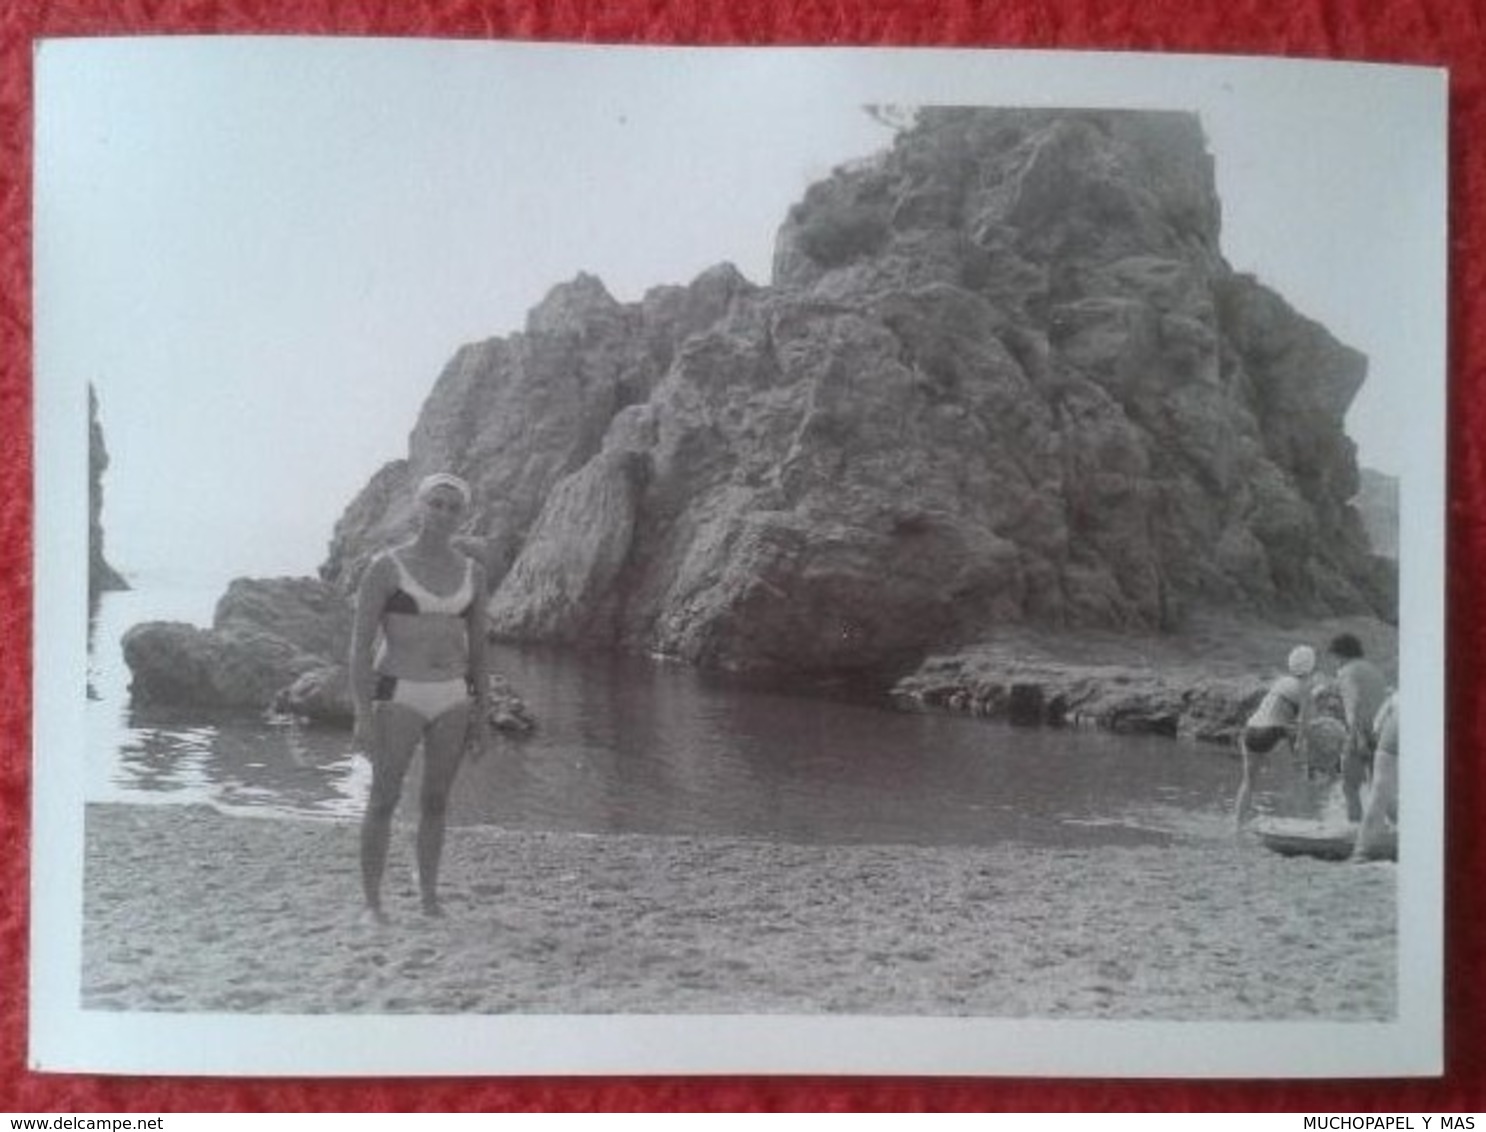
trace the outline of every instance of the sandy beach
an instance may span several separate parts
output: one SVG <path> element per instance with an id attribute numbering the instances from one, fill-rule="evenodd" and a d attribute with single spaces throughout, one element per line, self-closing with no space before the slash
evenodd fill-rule
<path id="1" fill-rule="evenodd" d="M 359 918 L 357 830 L 354 824 L 225 816 L 203 806 L 93 804 L 87 808 L 82 993 L 84 1009 L 277 1013 L 824 1013 L 1170 1020 L 1388 1019 L 1396 1012 L 1396 882 L 1391 863 L 1343 864 L 1279 857 L 1248 839 L 1181 839 L 1169 846 L 1088 850 L 799 845 L 723 838 L 595 836 L 451 828 L 442 881 L 448 918 L 431 922 L 418 915 L 409 827 L 397 828 L 386 888 L 391 927 L 374 927 Z"/>

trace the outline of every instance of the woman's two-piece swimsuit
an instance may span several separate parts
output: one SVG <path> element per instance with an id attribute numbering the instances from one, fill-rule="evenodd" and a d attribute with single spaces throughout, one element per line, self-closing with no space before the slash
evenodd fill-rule
<path id="1" fill-rule="evenodd" d="M 440 680 L 414 680 L 378 673 L 373 699 L 400 705 L 417 713 L 426 721 L 431 722 L 448 711 L 467 702 L 470 695 L 469 679 L 464 676 Z M 399 574 L 399 586 L 388 598 L 383 609 L 384 614 L 424 615 L 463 618 L 469 613 L 474 601 L 473 562 L 467 558 L 462 583 L 451 595 L 443 596 L 431 592 L 414 578 L 395 552 L 389 555 Z"/>
<path id="2" fill-rule="evenodd" d="M 1282 677 L 1267 691 L 1259 706 L 1247 722 L 1244 736 L 1246 748 L 1253 754 L 1265 755 L 1272 751 L 1281 740 L 1291 735 L 1300 716 L 1302 701 L 1309 693 L 1308 687 L 1292 675 Z"/>

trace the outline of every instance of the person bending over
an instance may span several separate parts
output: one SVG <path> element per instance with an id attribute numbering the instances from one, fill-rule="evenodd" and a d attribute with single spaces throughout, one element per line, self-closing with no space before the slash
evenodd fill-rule
<path id="1" fill-rule="evenodd" d="M 357 593 L 350 662 L 351 689 L 355 713 L 355 740 L 372 762 L 373 778 L 361 830 L 361 869 L 366 911 L 375 922 L 386 923 L 380 895 L 392 820 L 415 749 L 422 741 L 424 758 L 416 852 L 422 911 L 429 916 L 442 916 L 437 890 L 449 795 L 465 752 L 478 759 L 489 744 L 485 642 L 486 580 L 482 566 L 455 550 L 452 542 L 472 502 L 469 485 L 456 476 L 440 473 L 422 479 L 415 495 L 417 533 L 410 542 L 377 555 L 364 571 Z"/>
<path id="2" fill-rule="evenodd" d="M 1267 761 L 1269 755 L 1281 741 L 1287 741 L 1297 754 L 1303 755 L 1313 704 L 1312 684 L 1316 658 L 1313 648 L 1302 645 L 1293 649 L 1288 656 L 1288 673 L 1273 682 L 1239 734 L 1238 743 L 1242 760 L 1242 777 L 1234 809 L 1235 826 L 1242 828 L 1251 817 L 1253 788 L 1260 769 Z"/>

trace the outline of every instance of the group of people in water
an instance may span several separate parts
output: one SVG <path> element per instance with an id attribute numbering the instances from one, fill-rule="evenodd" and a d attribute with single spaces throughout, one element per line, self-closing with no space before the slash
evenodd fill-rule
<path id="1" fill-rule="evenodd" d="M 1273 682 L 1237 737 L 1243 772 L 1234 809 L 1235 823 L 1241 828 L 1252 818 L 1255 779 L 1279 744 L 1287 743 L 1308 774 L 1316 769 L 1339 774 L 1348 822 L 1357 828 L 1353 857 L 1364 859 L 1380 853 L 1388 826 L 1397 820 L 1398 776 L 1398 698 L 1381 671 L 1365 655 L 1361 641 L 1352 633 L 1335 636 L 1326 650 L 1336 669 L 1329 685 L 1317 671 L 1316 651 L 1308 645 L 1296 646 L 1287 657 L 1287 673 Z M 1339 697 L 1345 734 L 1336 766 L 1319 766 L 1313 751 L 1318 696 L 1329 688 Z"/>
<path id="2" fill-rule="evenodd" d="M 410 542 L 376 555 L 365 569 L 358 588 L 350 661 L 350 684 L 355 716 L 355 742 L 371 759 L 373 776 L 361 832 L 361 872 L 367 915 L 379 924 L 386 921 L 381 895 L 392 821 L 409 767 L 420 744 L 424 753 L 415 856 L 423 913 L 442 916 L 437 890 L 450 792 L 464 757 L 481 758 L 490 741 L 485 611 L 488 587 L 483 565 L 462 553 L 454 541 L 472 505 L 468 482 L 441 472 L 422 479 L 415 492 L 416 533 Z M 1344 633 L 1329 644 L 1348 734 L 1339 765 L 1349 820 L 1358 824 L 1357 855 L 1369 856 L 1397 811 L 1397 699 L 1354 635 Z M 1240 827 L 1251 818 L 1254 784 L 1272 751 L 1286 742 L 1304 762 L 1319 685 L 1314 649 L 1300 645 L 1288 655 L 1288 673 L 1273 683 L 1241 732 L 1242 777 L 1234 814 Z"/>

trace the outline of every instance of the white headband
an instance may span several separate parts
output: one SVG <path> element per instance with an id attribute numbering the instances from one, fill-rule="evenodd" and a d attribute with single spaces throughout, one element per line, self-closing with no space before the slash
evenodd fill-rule
<path id="1" fill-rule="evenodd" d="M 446 473 L 435 473 L 425 477 L 419 484 L 415 494 L 416 499 L 421 500 L 431 491 L 439 487 L 447 487 L 457 492 L 460 496 L 464 505 L 468 506 L 471 501 L 471 490 L 469 484 L 458 476 Z"/>

